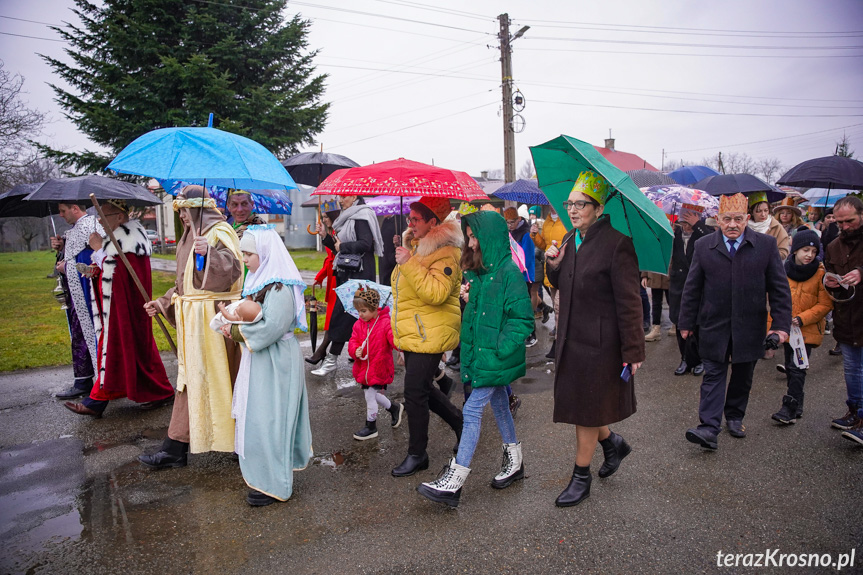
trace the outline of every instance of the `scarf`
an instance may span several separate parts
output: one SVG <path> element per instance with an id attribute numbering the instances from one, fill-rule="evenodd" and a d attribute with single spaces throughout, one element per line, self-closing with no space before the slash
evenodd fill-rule
<path id="1" fill-rule="evenodd" d="M 748 227 L 754 231 L 760 233 L 767 234 L 773 220 L 772 216 L 768 216 L 768 218 L 762 222 L 755 222 L 751 219 L 748 223 Z"/>
<path id="2" fill-rule="evenodd" d="M 355 225 L 355 221 L 359 220 L 363 220 L 367 222 L 372 233 L 374 241 L 374 254 L 379 257 L 383 255 L 383 241 L 381 237 L 380 230 L 375 213 L 369 206 L 362 204 L 355 204 L 348 208 L 341 211 L 340 215 L 333 223 L 333 228 L 336 232 L 340 242 L 351 242 L 356 241 Z"/>
<path id="3" fill-rule="evenodd" d="M 794 254 L 792 254 L 785 260 L 785 270 L 789 279 L 799 282 L 803 282 L 811 278 L 818 270 L 821 263 L 817 258 L 808 264 L 803 265 L 797 264 Z"/>
<path id="4" fill-rule="evenodd" d="M 271 284 L 276 283 L 281 283 L 293 289 L 296 325 L 303 331 L 308 331 L 304 299 L 304 291 L 307 287 L 281 238 L 274 230 L 274 225 L 250 225 L 244 233 L 240 246 L 241 250 L 257 254 L 260 260 L 258 268 L 255 272 L 249 271 L 245 279 L 242 293 L 243 297 L 255 294 Z"/>

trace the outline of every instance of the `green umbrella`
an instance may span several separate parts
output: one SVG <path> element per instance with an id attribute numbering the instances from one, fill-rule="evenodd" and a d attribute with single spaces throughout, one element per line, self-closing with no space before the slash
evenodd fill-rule
<path id="1" fill-rule="evenodd" d="M 540 188 L 556 211 L 561 214 L 561 219 L 568 231 L 572 227 L 563 207 L 581 171 L 592 170 L 606 179 L 612 188 L 603 212 L 609 215 L 614 228 L 632 238 L 641 270 L 667 274 L 672 250 L 673 233 L 666 215 L 640 191 L 627 174 L 611 164 L 591 144 L 563 135 L 545 143 L 530 148 Z"/>

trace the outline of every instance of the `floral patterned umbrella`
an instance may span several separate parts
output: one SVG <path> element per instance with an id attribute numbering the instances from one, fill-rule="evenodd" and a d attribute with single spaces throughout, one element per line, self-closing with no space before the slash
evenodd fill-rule
<path id="1" fill-rule="evenodd" d="M 365 199 L 365 204 L 372 208 L 376 215 L 380 216 L 395 215 L 407 215 L 410 211 L 409 204 L 419 201 L 422 196 L 412 196 L 403 198 L 395 196 L 378 196 L 376 197 Z"/>
<path id="2" fill-rule="evenodd" d="M 677 185 L 671 186 L 655 186 L 641 189 L 645 194 L 674 221 L 682 209 L 685 209 L 686 205 L 698 206 L 704 209 L 702 214 L 707 217 L 714 217 L 718 214 L 719 198 L 711 195 L 704 191 Z"/>
<path id="3" fill-rule="evenodd" d="M 320 184 L 314 194 L 319 196 L 324 194 L 378 196 L 382 195 L 397 196 L 429 196 L 449 198 L 470 201 L 488 198 L 475 180 L 466 173 L 400 158 L 371 165 L 340 170 L 333 173 Z"/>

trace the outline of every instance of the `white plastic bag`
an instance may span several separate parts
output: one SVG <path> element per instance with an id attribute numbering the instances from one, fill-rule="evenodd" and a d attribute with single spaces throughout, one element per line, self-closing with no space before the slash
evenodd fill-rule
<path id="1" fill-rule="evenodd" d="M 798 326 L 792 325 L 789 339 L 789 343 L 793 349 L 793 356 L 792 360 L 797 368 L 803 370 L 808 369 L 809 365 L 808 356 L 806 352 L 805 344 L 801 329 Z"/>

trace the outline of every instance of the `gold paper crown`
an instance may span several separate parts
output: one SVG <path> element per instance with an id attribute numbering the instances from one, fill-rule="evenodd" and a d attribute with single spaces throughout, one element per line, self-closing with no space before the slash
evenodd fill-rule
<path id="1" fill-rule="evenodd" d="M 106 203 L 110 204 L 116 208 L 127 214 L 129 213 L 130 209 L 126 201 L 118 199 L 109 199 Z"/>
<path id="2" fill-rule="evenodd" d="M 748 201 L 746 196 L 741 193 L 736 194 L 731 196 L 725 195 L 720 196 L 719 214 L 730 213 L 740 213 L 744 214 L 748 212 Z"/>
<path id="3" fill-rule="evenodd" d="M 768 202 L 767 193 L 762 191 L 760 192 L 755 192 L 750 194 L 748 198 L 748 204 L 750 208 L 761 202 Z"/>

